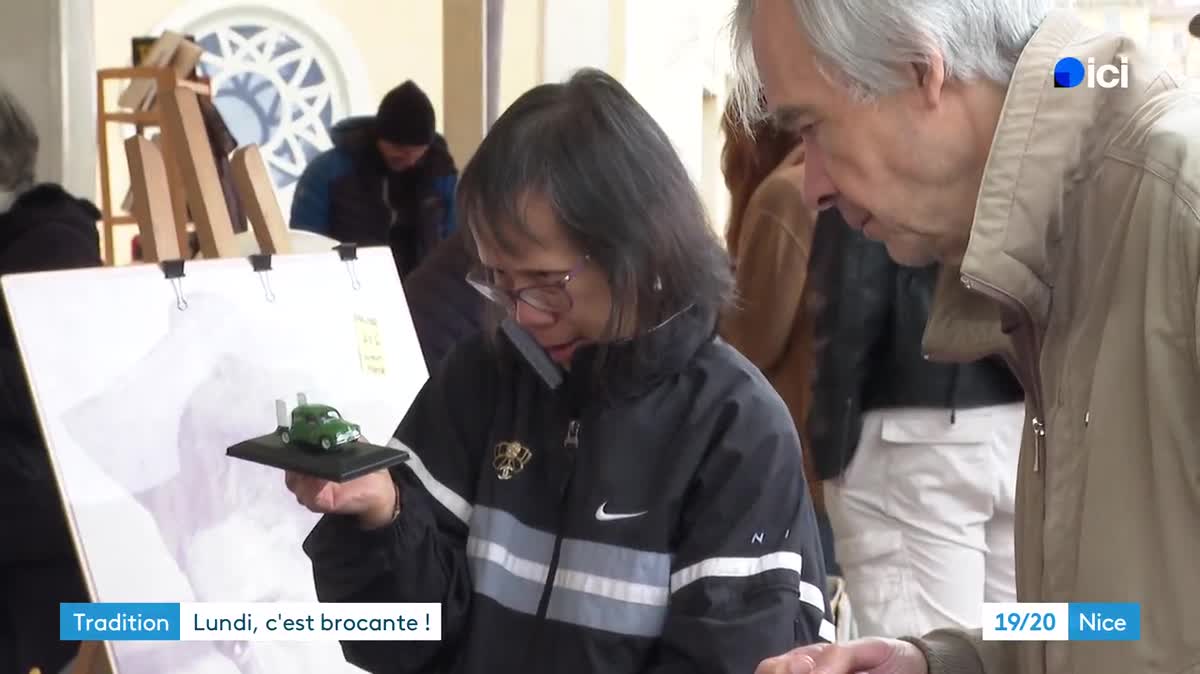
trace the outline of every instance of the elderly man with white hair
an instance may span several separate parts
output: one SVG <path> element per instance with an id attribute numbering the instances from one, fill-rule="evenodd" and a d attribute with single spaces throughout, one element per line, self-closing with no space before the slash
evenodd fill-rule
<path id="1" fill-rule="evenodd" d="M 1082 634 L 1089 626 L 1079 621 L 1060 631 L 1071 640 L 1044 641 L 1026 625 L 1016 642 L 984 639 L 979 631 L 942 630 L 896 640 L 874 639 L 802 648 L 763 663 L 758 671 L 891 674 L 1200 673 L 1200 198 L 1200 96 L 1151 62 L 1142 46 L 1122 35 L 1092 33 L 1068 10 L 1053 10 L 1051 0 L 739 0 L 735 16 L 735 48 L 743 66 L 742 107 L 748 119 L 759 113 L 759 103 L 806 142 L 805 198 L 814 208 L 838 208 L 849 225 L 884 243 L 896 262 L 916 266 L 936 261 L 945 267 L 925 334 L 925 352 L 938 360 L 966 360 L 993 353 L 1005 355 L 1027 392 L 1027 421 L 1018 472 L 1016 542 L 1018 599 L 1023 602 L 1128 602 L 1140 605 L 1121 633 Z M 988 627 L 1011 625 L 1003 614 L 985 616 Z M 1079 637 L 1119 639 L 1092 644 Z"/>

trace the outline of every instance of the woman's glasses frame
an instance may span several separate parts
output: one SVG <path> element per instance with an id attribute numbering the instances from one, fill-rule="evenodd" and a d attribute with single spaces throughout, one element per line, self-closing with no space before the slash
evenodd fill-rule
<path id="1" fill-rule="evenodd" d="M 571 312 L 575 302 L 568 289 L 568 285 L 582 269 L 589 259 L 586 254 L 560 279 L 551 283 L 531 285 L 511 290 L 499 287 L 489 278 L 487 271 L 473 271 L 466 276 L 466 282 L 487 299 L 501 306 L 511 315 L 515 315 L 518 305 L 522 303 L 538 311 L 558 316 Z"/>

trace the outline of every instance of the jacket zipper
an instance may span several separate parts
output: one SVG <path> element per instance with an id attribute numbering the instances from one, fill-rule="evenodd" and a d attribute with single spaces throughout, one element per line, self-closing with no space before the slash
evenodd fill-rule
<path id="1" fill-rule="evenodd" d="M 385 206 L 388 210 L 390 215 L 389 228 L 395 227 L 398 219 L 398 215 L 397 211 L 393 206 L 390 198 L 389 181 L 387 177 L 384 176 L 382 186 L 382 195 Z"/>
<path id="2" fill-rule="evenodd" d="M 568 470 L 567 478 L 563 482 L 560 493 L 559 513 L 566 514 L 566 500 L 573 479 L 574 471 L 575 455 L 579 445 L 580 422 L 574 419 L 569 422 L 567 431 L 563 444 L 566 455 Z M 553 551 L 548 570 L 546 582 L 539 602 L 537 616 L 539 620 L 544 620 L 546 616 L 559 560 L 563 535 L 563 528 L 561 524 L 556 533 Z"/>
<path id="3" fill-rule="evenodd" d="M 962 279 L 964 287 L 982 294 L 999 303 L 1017 314 L 1019 321 L 1014 333 L 1018 349 L 1016 362 L 1009 361 L 1031 400 L 1033 411 L 1031 425 L 1034 436 L 1033 472 L 1041 473 L 1044 457 L 1046 429 L 1045 425 L 1043 399 L 1040 378 L 1037 371 L 1037 361 L 1040 357 L 1040 343 L 1031 313 L 1023 303 L 1010 294 L 994 286 L 963 274 Z M 1026 362 L 1022 362 L 1022 355 Z"/>
<path id="4" fill-rule="evenodd" d="M 541 639 L 560 555 L 564 528 L 560 518 L 560 525 L 555 535 L 555 542 L 542 594 L 539 600 L 537 615 L 536 633 L 529 643 L 525 666 L 522 671 L 537 671 L 536 658 L 543 653 L 541 646 Z M 569 422 L 563 445 L 566 454 L 568 469 L 567 477 L 560 490 L 559 517 L 564 518 L 566 512 L 565 503 L 573 478 L 576 451 L 579 445 L 580 422 L 575 418 Z"/>
<path id="5" fill-rule="evenodd" d="M 994 286 L 967 275 L 962 275 L 961 280 L 965 288 L 979 293 L 997 302 L 1016 314 L 1018 321 L 1013 336 L 1016 346 L 1015 358 L 1005 356 L 1032 402 L 1031 426 L 1034 437 L 1033 473 L 1041 473 L 1044 458 L 1046 430 L 1044 417 L 1043 396 L 1038 368 L 1041 352 L 1040 336 L 1033 320 L 1032 314 L 1024 303 L 1012 295 Z M 1044 583 L 1046 565 L 1044 545 L 1039 555 L 1041 559 L 1038 584 Z M 1045 517 L 1044 492 L 1046 486 L 1046 477 L 1042 474 L 1042 522 L 1044 535 Z M 1041 655 L 1043 672 L 1046 667 L 1047 653 L 1044 648 Z"/>

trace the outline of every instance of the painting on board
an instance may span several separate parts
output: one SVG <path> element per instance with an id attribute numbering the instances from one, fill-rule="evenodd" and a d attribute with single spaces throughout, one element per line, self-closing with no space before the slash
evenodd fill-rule
<path id="1" fill-rule="evenodd" d="M 363 249 L 357 261 L 344 262 L 333 252 L 275 257 L 272 271 L 256 274 L 245 259 L 188 262 L 178 287 L 156 266 L 146 265 L 5 277 L 3 284 L 42 427 L 95 602 L 316 602 L 311 565 L 300 545 L 319 517 L 298 506 L 278 469 L 226 456 L 226 447 L 277 428 L 276 401 L 304 392 L 314 399 L 332 401 L 360 427 L 363 438 L 385 444 L 428 376 L 389 250 Z M 115 674 L 262 674 L 282 672 L 355 672 L 335 642 L 124 642 L 110 643 Z"/>

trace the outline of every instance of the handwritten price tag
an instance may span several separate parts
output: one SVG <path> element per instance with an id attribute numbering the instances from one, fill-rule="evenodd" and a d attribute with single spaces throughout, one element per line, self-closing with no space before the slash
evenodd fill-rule
<path id="1" fill-rule="evenodd" d="M 376 319 L 355 315 L 354 319 L 358 343 L 358 350 L 361 368 L 364 372 L 371 375 L 386 376 L 386 368 L 384 348 L 379 326 Z"/>

